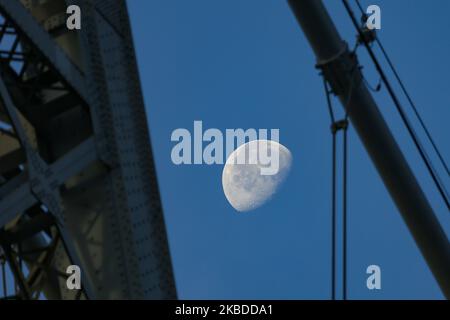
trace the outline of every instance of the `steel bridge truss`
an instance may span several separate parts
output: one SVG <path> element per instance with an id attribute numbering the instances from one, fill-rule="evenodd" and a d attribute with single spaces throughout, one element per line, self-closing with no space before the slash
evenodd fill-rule
<path id="1" fill-rule="evenodd" d="M 32 299 L 44 296 L 51 299 L 119 298 L 172 298 L 176 296 L 161 206 L 151 150 L 144 107 L 142 99 L 126 9 L 125 1 L 103 1 L 24 0 L 18 1 L 0 0 L 0 263 L 14 275 L 14 288 L 8 288 L 5 276 L 3 282 L 4 298 Z M 72 3 L 79 4 L 83 11 L 83 30 L 71 32 L 65 28 L 65 7 Z M 80 266 L 82 271 L 82 290 L 71 290 L 66 287 L 67 267 L 73 264 Z"/>

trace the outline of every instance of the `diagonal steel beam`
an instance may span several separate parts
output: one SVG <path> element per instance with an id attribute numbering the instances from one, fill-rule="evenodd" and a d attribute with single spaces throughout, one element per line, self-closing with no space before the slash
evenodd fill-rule
<path id="1" fill-rule="evenodd" d="M 3 226 L 12 220 L 38 201 L 31 191 L 31 187 L 28 179 L 28 175 L 24 172 L 13 179 L 4 185 L 0 187 L 0 226 Z M 97 159 L 97 155 L 93 138 L 89 138 L 62 158 L 55 162 L 51 167 L 57 180 L 59 185 L 63 184 L 66 180 L 80 172 Z"/>
<path id="2" fill-rule="evenodd" d="M 321 0 L 287 0 L 314 52 L 318 62 L 318 66 L 322 69 L 324 76 L 331 86 L 335 94 L 339 96 L 340 100 L 355 128 L 394 202 L 444 295 L 450 300 L 450 243 L 431 206 L 379 109 L 376 102 L 363 82 L 355 54 L 351 54 Z"/>

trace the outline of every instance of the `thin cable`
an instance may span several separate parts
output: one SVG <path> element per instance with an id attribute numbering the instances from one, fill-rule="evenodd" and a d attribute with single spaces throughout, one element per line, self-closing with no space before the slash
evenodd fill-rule
<path id="1" fill-rule="evenodd" d="M 357 65 L 352 68 L 350 79 L 350 87 L 348 91 L 347 99 L 344 105 L 345 112 L 345 116 L 340 128 L 344 131 L 343 135 L 342 158 L 343 156 L 342 171 L 342 239 L 343 243 L 342 248 L 342 296 L 343 300 L 347 300 L 347 165 L 348 159 L 347 132 L 349 121 L 349 107 L 353 94 L 354 87 L 359 86 L 364 78 L 361 76 L 357 82 L 354 76 L 358 74 L 357 70 L 361 68 Z M 354 51 L 355 53 L 358 47 L 357 44 Z"/>
<path id="2" fill-rule="evenodd" d="M 336 299 L 335 293 L 336 293 L 336 234 L 336 131 L 332 127 L 332 205 L 331 238 L 331 299 L 334 300 Z M 327 85 L 325 78 L 323 78 L 324 89 L 327 101 L 327 105 L 329 114 L 332 124 L 336 123 L 332 107 L 330 96 L 330 92 Z"/>
<path id="3" fill-rule="evenodd" d="M 336 134 L 334 131 L 332 134 L 332 300 L 336 299 L 335 295 L 336 293 Z"/>
<path id="4" fill-rule="evenodd" d="M 449 177 L 450 175 L 450 171 L 448 166 L 446 162 L 432 136 L 419 112 L 414 102 L 401 79 L 399 74 L 388 54 L 377 35 L 375 36 L 375 40 L 395 77 L 408 101 L 411 106 L 413 111 L 426 135 L 439 159 L 446 172 Z M 367 16 L 363 9 L 361 5 L 359 0 L 356 0 L 357 5 L 363 16 Z"/>
<path id="5" fill-rule="evenodd" d="M 373 92 L 379 92 L 381 88 L 381 80 L 380 78 L 376 86 L 374 87 L 369 83 L 367 79 L 363 76 L 363 80 L 367 87 Z"/>
<path id="6" fill-rule="evenodd" d="M 416 106 L 403 83 L 398 73 L 383 46 L 377 37 L 375 40 L 382 52 L 401 88 L 412 108 L 414 113 L 419 121 L 420 124 L 432 146 L 439 159 L 445 170 L 448 176 L 450 176 L 450 171 L 448 166 L 439 149 L 420 114 Z"/>
<path id="7" fill-rule="evenodd" d="M 351 19 L 361 38 L 362 39 L 367 50 L 391 97 L 405 125 L 429 172 L 442 198 L 446 205 L 448 210 L 450 211 L 450 202 L 448 198 L 447 192 L 445 188 L 439 178 L 436 174 L 434 169 L 416 134 L 413 129 L 391 86 L 374 53 L 370 46 L 365 39 L 361 29 L 358 24 L 354 14 L 347 0 L 342 0 L 345 7 Z"/>
<path id="8" fill-rule="evenodd" d="M 345 119 L 336 122 L 330 97 L 331 92 L 328 88 L 326 80 L 324 78 L 324 87 L 327 101 L 327 105 L 331 121 L 332 143 L 332 225 L 331 258 L 332 262 L 331 275 L 332 280 L 331 293 L 332 300 L 335 300 L 336 292 L 336 210 L 336 195 L 337 191 L 336 184 L 336 135 L 339 130 L 343 130 L 343 180 L 342 184 L 343 190 L 342 194 L 343 198 L 343 205 L 342 209 L 343 221 L 343 249 L 342 272 L 342 294 L 343 300 L 347 300 L 347 161 L 348 163 L 347 156 L 347 141 L 348 117 L 348 112 L 345 113 Z M 351 82 L 348 95 L 348 103 L 350 102 L 353 90 L 354 76 L 353 76 L 356 72 L 352 71 Z"/>
<path id="9" fill-rule="evenodd" d="M 344 132 L 343 137 L 343 213 L 343 240 L 342 283 L 342 293 L 343 301 L 347 299 L 347 161 L 347 132 L 349 120 L 349 110 L 348 106 L 351 101 L 355 87 L 359 86 L 362 80 L 366 80 L 361 76 L 357 82 L 356 77 L 361 66 L 355 65 L 350 72 L 350 84 L 344 105 L 345 109 L 345 115 L 343 120 L 336 121 L 334 114 L 330 97 L 331 91 L 329 89 L 325 78 L 323 78 L 324 88 L 327 101 L 327 105 L 330 118 L 332 125 L 332 291 L 331 295 L 333 300 L 335 300 L 336 284 L 336 210 L 336 134 L 341 128 Z M 355 54 L 359 46 L 359 42 L 356 42 L 352 53 Z"/>
<path id="10" fill-rule="evenodd" d="M 361 5 L 359 0 L 356 0 L 357 5 L 359 9 L 363 15 L 367 15 L 366 14 L 363 9 Z"/>
<path id="11" fill-rule="evenodd" d="M 343 300 L 347 300 L 347 123 L 347 119 L 343 128 L 343 188 Z"/>

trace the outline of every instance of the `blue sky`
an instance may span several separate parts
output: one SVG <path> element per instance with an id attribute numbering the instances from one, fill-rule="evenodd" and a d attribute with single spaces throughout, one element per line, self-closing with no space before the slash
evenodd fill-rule
<path id="1" fill-rule="evenodd" d="M 285 0 L 195 0 L 189 1 L 161 0 L 141 1 L 128 1 L 164 209 L 178 293 L 183 299 L 328 299 L 330 295 L 330 220 L 331 138 L 322 81 L 314 67 L 315 59 Z M 349 136 L 348 293 L 349 299 L 427 299 L 442 298 L 440 291 L 360 141 L 351 127 Z M 221 186 L 222 166 L 192 165 L 176 166 L 171 161 L 171 132 L 177 128 L 192 129 L 194 120 L 202 120 L 204 128 L 280 128 L 280 142 L 291 150 L 294 159 L 293 168 L 287 182 L 270 203 L 252 212 L 238 213 L 228 204 Z M 382 29 L 379 36 L 392 58 L 446 159 L 450 161 L 449 127 L 450 111 L 449 63 L 450 42 L 444 34 L 449 28 L 450 2 L 445 0 L 422 1 L 397 0 L 393 1 L 361 1 L 362 5 L 377 4 L 382 8 Z M 389 98 L 384 88 L 375 97 L 398 142 L 406 155 L 446 231 L 450 234 L 450 219 Z M 353 45 L 355 32 L 341 2 L 328 0 L 326 5 L 343 38 Z M 372 264 L 380 265 L 382 273 L 382 290 L 370 292 L 366 287 L 366 267 Z M 368 82 L 374 85 L 379 81 L 364 48 L 358 50 Z M 439 168 L 449 189 L 450 181 Z M 336 100 L 336 110 L 342 111 Z"/>

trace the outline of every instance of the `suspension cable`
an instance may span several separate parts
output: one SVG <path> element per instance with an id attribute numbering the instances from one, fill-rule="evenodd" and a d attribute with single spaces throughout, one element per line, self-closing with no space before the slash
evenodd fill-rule
<path id="1" fill-rule="evenodd" d="M 343 130 L 343 187 L 342 185 L 343 191 L 343 250 L 343 300 L 347 300 L 347 157 L 347 135 L 348 121 L 346 115 L 345 121 L 342 128 Z"/>
<path id="2" fill-rule="evenodd" d="M 417 108 L 412 98 L 406 88 L 398 72 L 388 54 L 377 35 L 375 34 L 374 40 L 380 49 L 394 76 L 399 84 L 401 89 L 408 101 L 412 109 L 434 150 L 446 172 L 449 177 L 450 173 L 449 167 L 446 162 L 432 136 L 424 121 Z M 355 0 L 360 11 L 363 17 L 367 16 L 361 5 L 359 0 Z"/>
<path id="3" fill-rule="evenodd" d="M 336 135 L 339 130 L 343 130 L 343 166 L 342 170 L 343 174 L 342 190 L 343 201 L 342 212 L 343 226 L 342 279 L 343 283 L 342 288 L 342 294 L 343 300 L 347 300 L 347 168 L 348 156 L 347 135 L 349 120 L 349 110 L 348 106 L 352 98 L 354 88 L 365 78 L 360 78 L 358 83 L 355 85 L 355 76 L 361 68 L 359 65 L 355 65 L 350 72 L 350 84 L 347 95 L 346 101 L 344 102 L 345 112 L 344 119 L 337 121 L 333 111 L 331 99 L 332 90 L 329 89 L 325 77 L 323 77 L 323 81 L 329 115 L 331 122 L 332 144 L 332 231 L 332 241 L 331 245 L 332 249 L 331 258 L 332 263 L 331 274 L 332 281 L 331 292 L 332 300 L 335 300 L 336 294 L 336 206 L 336 195 L 337 191 L 336 184 Z M 357 41 L 351 53 L 355 54 L 359 46 Z"/>
<path id="4" fill-rule="evenodd" d="M 325 77 L 323 80 L 329 114 L 331 122 L 332 144 L 332 213 L 331 211 L 332 219 L 331 226 L 332 230 L 331 245 L 331 259 L 332 263 L 331 274 L 332 283 L 331 288 L 331 296 L 334 301 L 336 297 L 336 211 L 337 213 L 336 198 L 337 191 L 336 182 L 337 168 L 336 161 L 336 136 L 339 130 L 343 130 L 343 180 L 342 187 L 343 205 L 342 209 L 343 229 L 343 255 L 342 260 L 342 296 L 345 301 L 347 298 L 347 139 L 348 117 L 347 111 L 344 119 L 336 121 L 334 114 L 330 96 L 332 92 L 329 90 Z M 352 87 L 350 85 L 349 94 L 349 98 L 351 97 Z M 352 77 L 352 84 L 353 82 L 353 75 Z"/>
<path id="5" fill-rule="evenodd" d="M 418 138 L 404 111 L 387 78 L 381 66 L 372 49 L 364 36 L 364 35 L 347 0 L 342 0 L 346 10 L 352 21 L 374 64 L 396 107 L 408 132 L 412 139 L 434 182 L 439 192 L 449 211 L 450 211 L 450 201 L 445 187 L 442 183 L 425 151 Z"/>
<path id="6" fill-rule="evenodd" d="M 335 301 L 336 285 L 336 221 L 336 158 L 336 135 L 333 129 L 332 131 L 332 191 L 332 209 L 331 216 L 332 214 L 331 229 L 331 289 L 331 299 Z M 328 110 L 332 125 L 334 122 L 335 124 L 335 119 L 330 97 L 330 92 L 327 85 L 326 79 L 323 76 L 323 81 Z"/>

